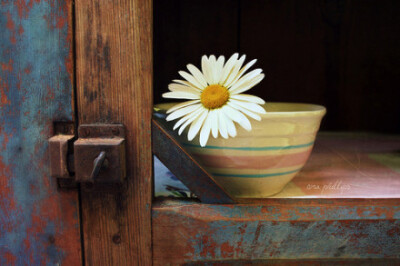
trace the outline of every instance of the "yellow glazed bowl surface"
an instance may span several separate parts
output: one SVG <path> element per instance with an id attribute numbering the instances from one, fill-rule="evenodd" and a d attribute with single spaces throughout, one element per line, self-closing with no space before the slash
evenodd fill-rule
<path id="1" fill-rule="evenodd" d="M 260 121 L 251 119 L 252 131 L 247 131 L 236 124 L 237 134 L 235 138 L 224 139 L 220 136 L 216 139 L 210 136 L 206 147 L 200 147 L 198 137 L 191 142 L 187 141 L 187 130 L 181 135 L 179 140 L 184 146 L 205 169 L 214 176 L 215 180 L 233 197 L 259 198 L 270 196 L 279 192 L 289 183 L 305 164 L 311 152 L 322 118 L 326 112 L 325 107 L 313 104 L 291 103 L 267 103 L 263 106 L 267 112 Z M 160 104 L 156 106 L 163 112 L 175 104 Z M 168 122 L 171 128 L 176 121 Z"/>

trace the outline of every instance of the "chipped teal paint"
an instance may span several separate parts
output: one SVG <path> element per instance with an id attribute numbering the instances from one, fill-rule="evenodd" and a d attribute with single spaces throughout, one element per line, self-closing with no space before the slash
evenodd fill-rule
<path id="1" fill-rule="evenodd" d="M 0 191 L 2 195 L 0 199 L 0 265 L 14 264 L 19 265 L 54 265 L 60 263 L 66 255 L 52 240 L 53 236 L 64 229 L 69 221 L 62 221 L 53 211 L 60 208 L 60 202 L 55 202 L 58 196 L 55 182 L 49 178 L 46 140 L 51 135 L 52 120 L 72 120 L 71 97 L 72 83 L 65 65 L 70 53 L 66 7 L 66 1 L 51 1 L 2 1 L 0 7 L 0 27 L 2 32 L 0 42 L 0 61 L 1 65 L 0 80 Z"/>
<path id="2" fill-rule="evenodd" d="M 323 207 L 315 206 L 309 207 L 298 206 L 288 209 L 283 209 L 278 206 L 254 205 L 204 205 L 213 213 L 218 213 L 218 215 L 224 219 L 235 219 L 245 217 L 249 217 L 260 216 L 264 219 L 279 221 L 280 220 L 296 221 L 303 220 L 307 217 L 314 220 L 361 220 L 365 219 L 369 220 L 390 219 L 400 220 L 400 206 L 346 206 L 329 209 L 329 210 Z M 189 203 L 184 201 L 184 205 L 176 205 L 180 208 L 197 209 L 197 207 L 191 207 L 196 205 L 196 203 Z M 157 210 L 153 210 L 153 217 L 156 218 L 161 214 Z M 386 213 L 391 213 L 391 217 L 387 217 Z M 188 211 L 188 215 L 192 212 Z"/>
<path id="3" fill-rule="evenodd" d="M 316 221 L 311 223 L 303 222 L 282 222 L 278 223 L 269 221 L 235 222 L 227 221 L 218 221 L 210 223 L 207 230 L 208 236 L 204 238 L 204 232 L 195 235 L 195 237 L 188 240 L 194 250 L 184 255 L 191 261 L 214 260 L 228 257 L 232 259 L 273 259 L 332 258 L 400 258 L 400 241 L 396 236 L 392 237 L 382 234 L 382 230 L 394 230 L 400 227 L 400 221 L 382 221 L 371 223 L 367 221 L 352 221 L 348 222 L 338 221 L 329 222 L 325 221 Z"/>
<path id="4" fill-rule="evenodd" d="M 373 258 L 400 258 L 400 206 L 394 205 L 394 201 L 382 201 L 378 200 L 376 205 L 371 201 L 343 199 L 343 205 L 337 201 L 322 199 L 301 200 L 297 203 L 278 199 L 271 199 L 271 201 L 260 204 L 216 205 L 208 205 L 185 201 L 166 201 L 161 204 L 154 203 L 152 221 L 155 240 L 164 239 L 170 237 L 178 241 L 169 243 L 168 247 L 175 257 L 182 257 L 186 262 L 201 261 L 232 260 L 237 259 L 247 260 L 280 259 L 301 258 L 305 259 L 320 258 L 360 258 L 364 259 Z M 156 229 L 162 228 L 161 233 Z"/>

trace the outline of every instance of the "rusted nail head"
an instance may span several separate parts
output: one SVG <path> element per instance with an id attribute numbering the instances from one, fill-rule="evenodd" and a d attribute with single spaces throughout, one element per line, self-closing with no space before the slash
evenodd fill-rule
<path id="1" fill-rule="evenodd" d="M 119 234 L 115 234 L 112 238 L 112 241 L 116 244 L 120 244 L 121 242 L 121 236 Z"/>
<path id="2" fill-rule="evenodd" d="M 51 234 L 48 238 L 49 243 L 54 244 L 55 242 L 55 237 L 52 235 Z"/>
<path id="3" fill-rule="evenodd" d="M 119 135 L 119 128 L 115 127 L 112 128 L 112 133 L 115 135 Z"/>

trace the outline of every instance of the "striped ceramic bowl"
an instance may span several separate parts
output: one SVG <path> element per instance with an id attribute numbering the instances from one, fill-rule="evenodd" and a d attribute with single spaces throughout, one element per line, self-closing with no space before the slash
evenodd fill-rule
<path id="1" fill-rule="evenodd" d="M 320 126 L 321 120 L 327 110 L 322 106 L 310 104 L 292 103 L 267 103 L 264 107 L 267 112 L 260 121 L 251 120 L 253 130 L 249 132 L 237 125 L 237 134 L 235 138 L 224 139 L 220 137 L 216 139 L 210 136 L 206 147 L 200 147 L 198 137 L 191 142 L 186 141 L 187 132 L 183 133 L 180 140 L 188 150 L 206 169 L 225 190 L 234 197 L 248 197 L 257 198 L 270 196 L 279 192 L 289 183 L 305 164 L 312 150 L 315 139 Z M 165 110 L 172 106 L 163 104 L 157 107 Z"/>

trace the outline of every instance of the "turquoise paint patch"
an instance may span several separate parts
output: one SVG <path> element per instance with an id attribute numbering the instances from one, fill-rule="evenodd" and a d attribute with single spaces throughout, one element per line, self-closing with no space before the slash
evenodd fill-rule
<path id="1" fill-rule="evenodd" d="M 220 177 L 230 177 L 249 178 L 258 178 L 271 177 L 285 175 L 295 173 L 301 170 L 301 168 L 290 171 L 277 173 L 261 174 L 250 175 L 240 174 L 226 174 L 212 173 L 212 175 Z"/>
<path id="2" fill-rule="evenodd" d="M 11 63 L 12 68 L 0 72 L 0 86 L 6 87 L 0 94 L 10 102 L 0 106 L 0 143 L 7 146 L 0 150 L 0 159 L 8 171 L 0 173 L 1 178 L 5 179 L 9 193 L 0 197 L 0 254 L 10 253 L 14 256 L 16 265 L 58 265 L 66 254 L 56 243 L 49 243 L 49 237 L 63 230 L 66 224 L 53 214 L 45 214 L 49 211 L 42 208 L 42 204 L 58 193 L 56 181 L 49 177 L 47 138 L 50 137 L 52 121 L 73 121 L 73 112 L 71 107 L 72 83 L 65 65 L 70 53 L 68 37 L 68 23 L 55 27 L 60 19 L 67 21 L 66 1 L 44 1 L 32 3 L 21 15 L 17 4 L 13 1 L 5 1 L 0 9 L 0 27 L 4 29 L 0 43 L 0 63 Z M 0 256 L 0 265 L 6 265 L 8 260 L 5 256 Z M 8 29 L 6 24 L 13 22 L 13 30 Z M 24 29 L 19 34 L 19 28 Z"/>
<path id="3" fill-rule="evenodd" d="M 213 149 L 230 150 L 234 150 L 253 151 L 258 151 L 277 150 L 284 150 L 302 148 L 312 146 L 314 143 L 314 141 L 309 143 L 296 145 L 286 146 L 276 146 L 256 147 L 232 147 L 212 146 L 208 146 L 202 147 L 198 145 L 186 143 L 185 142 L 184 146 L 189 147 L 199 148 L 208 149 Z"/>
<path id="4" fill-rule="evenodd" d="M 398 248 L 399 242 L 397 233 L 392 236 L 386 235 L 382 237 L 382 233 L 394 230 L 400 225 L 399 221 L 380 221 L 376 223 L 371 223 L 367 221 L 353 221 L 346 223 L 339 221 L 322 221 L 304 222 L 300 221 L 295 223 L 288 222 L 256 221 L 241 222 L 237 221 L 216 221 L 209 224 L 207 239 L 203 233 L 199 233 L 193 238 L 188 240 L 195 252 L 186 254 L 191 261 L 218 260 L 223 258 L 228 252 L 221 247 L 228 245 L 231 251 L 228 257 L 235 259 L 246 257 L 253 259 L 297 259 L 301 258 L 306 259 L 318 257 L 327 258 L 375 258 L 398 257 Z M 298 243 L 310 243 L 302 245 Z"/>

